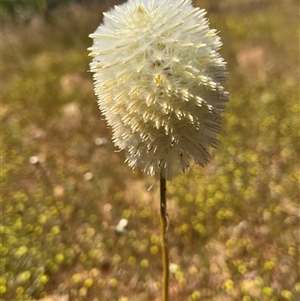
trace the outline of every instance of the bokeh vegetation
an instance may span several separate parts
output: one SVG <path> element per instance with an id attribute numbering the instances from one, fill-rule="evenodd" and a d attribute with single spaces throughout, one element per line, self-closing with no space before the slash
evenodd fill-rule
<path id="1" fill-rule="evenodd" d="M 2 187 L 0 300 L 24 300 L 44 298 L 48 295 L 68 296 L 69 300 L 92 301 L 160 300 L 161 260 L 157 179 L 146 177 L 138 171 L 133 173 L 124 162 L 124 154 L 116 152 L 110 141 L 110 131 L 100 114 L 93 91 L 92 76 L 88 71 L 89 58 L 87 49 L 91 44 L 88 34 L 94 31 L 101 21 L 101 15 L 114 1 L 103 1 L 82 3 L 70 2 L 47 11 L 31 11 L 25 23 L 12 11 L 2 10 L 2 107 L 1 112 L 2 124 L 1 179 Z M 171 267 L 170 300 L 232 301 L 297 301 L 300 297 L 299 260 L 299 76 L 299 38 L 298 2 L 291 0 L 265 1 L 230 0 L 216 1 L 198 1 L 198 5 L 207 8 L 212 27 L 219 29 L 224 45 L 222 53 L 228 63 L 230 78 L 227 88 L 231 96 L 225 113 L 219 148 L 214 151 L 212 162 L 203 169 L 195 165 L 192 170 L 168 183 L 169 238 Z M 116 227 L 121 219 L 128 219 L 128 228 Z"/>

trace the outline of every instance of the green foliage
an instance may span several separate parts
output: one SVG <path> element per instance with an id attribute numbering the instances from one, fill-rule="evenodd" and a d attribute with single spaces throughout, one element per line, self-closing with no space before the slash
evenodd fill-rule
<path id="1" fill-rule="evenodd" d="M 1 217 L 0 300 L 15 300 L 38 299 L 54 293 L 70 295 L 70 300 L 154 300 L 159 296 L 161 283 L 160 240 L 158 209 L 158 187 L 156 180 L 130 170 L 124 162 L 124 154 L 115 152 L 110 142 L 110 131 L 101 117 L 94 97 L 91 74 L 87 72 L 89 60 L 86 49 L 91 43 L 88 34 L 94 31 L 101 20 L 100 12 L 108 7 L 90 3 L 82 6 L 66 6 L 57 11 L 50 24 L 36 17 L 26 27 L 6 22 L 3 28 L 3 100 L 1 113 L 2 123 L 1 181 L 2 181 Z M 294 36 L 297 29 L 295 4 L 285 5 L 285 1 L 266 2 L 262 6 L 246 1 L 222 1 L 222 6 L 211 5 L 209 15 L 213 27 L 220 29 L 224 45 L 222 50 L 230 71 L 230 81 L 227 87 L 231 95 L 224 118 L 220 145 L 213 155 L 214 160 L 204 169 L 193 165 L 192 170 L 168 183 L 169 234 L 171 269 L 171 296 L 176 300 L 214 300 L 270 301 L 298 300 L 300 292 L 298 251 L 299 237 L 299 93 L 297 69 L 299 50 Z M 129 221 L 123 232 L 116 232 L 115 228 L 123 217 Z M 39 1 L 39 9 L 51 2 Z M 286 30 L 287 22 L 291 28 Z"/>
<path id="2" fill-rule="evenodd" d="M 78 2 L 78 0 L 1 0 L 1 6 L 2 12 L 3 12 L 13 17 L 14 20 L 20 20 L 27 21 L 35 15 L 40 14 L 44 15 L 48 13 L 52 10 L 62 5 L 66 5 L 72 2 Z"/>

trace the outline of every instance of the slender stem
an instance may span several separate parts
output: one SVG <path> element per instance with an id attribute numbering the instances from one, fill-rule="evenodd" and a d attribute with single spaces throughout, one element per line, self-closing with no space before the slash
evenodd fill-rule
<path id="1" fill-rule="evenodd" d="M 160 179 L 160 209 L 161 219 L 162 251 L 163 270 L 162 287 L 162 301 L 168 301 L 169 297 L 169 267 L 168 246 L 167 238 L 168 218 L 167 214 L 166 193 L 166 181 L 165 177 L 161 174 Z"/>

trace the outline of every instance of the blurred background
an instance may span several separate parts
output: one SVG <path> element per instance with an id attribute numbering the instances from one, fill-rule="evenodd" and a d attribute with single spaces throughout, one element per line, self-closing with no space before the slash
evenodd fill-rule
<path id="1" fill-rule="evenodd" d="M 93 43 L 88 37 L 102 21 L 102 13 L 121 1 L 30 0 L 1 0 L 1 126 L 2 143 L 1 148 L 1 246 L 0 299 L 5 301 L 42 299 L 50 301 L 129 301 L 160 300 L 162 264 L 161 260 L 158 179 L 146 176 L 138 171 L 133 172 L 124 162 L 124 152 L 117 152 L 111 142 L 111 133 L 99 111 L 93 91 L 92 74 L 88 72 L 90 60 L 87 49 Z M 193 3 L 207 10 L 212 27 L 218 30 L 224 45 L 221 52 L 227 62 L 230 75 L 226 88 L 230 93 L 230 101 L 225 112 L 219 147 L 213 151 L 213 161 L 204 168 L 195 165 L 188 173 L 178 176 L 168 184 L 170 271 L 170 300 L 207 301 L 297 301 L 300 296 L 299 261 L 299 134 L 299 2 L 295 0 L 229 0 L 215 1 L 201 0 Z"/>

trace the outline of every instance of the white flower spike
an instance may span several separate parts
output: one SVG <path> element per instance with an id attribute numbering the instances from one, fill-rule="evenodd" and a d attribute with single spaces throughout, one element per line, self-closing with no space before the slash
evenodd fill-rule
<path id="1" fill-rule="evenodd" d="M 226 63 L 218 52 L 222 44 L 215 29 L 210 29 L 205 10 L 193 7 L 190 0 L 131 0 L 104 14 L 103 22 L 90 37 L 93 38 L 93 45 L 90 49 L 93 60 L 90 65 L 90 70 L 94 72 L 95 90 L 100 108 L 108 123 L 112 127 L 114 144 L 121 149 L 126 150 L 126 160 L 132 168 L 141 167 L 145 173 L 153 175 L 158 172 L 167 179 L 171 179 L 179 168 L 184 171 L 189 167 L 191 159 L 203 166 L 210 161 L 209 147 L 217 145 L 216 133 L 220 131 L 221 115 L 229 96 L 221 85 L 227 80 Z"/>

